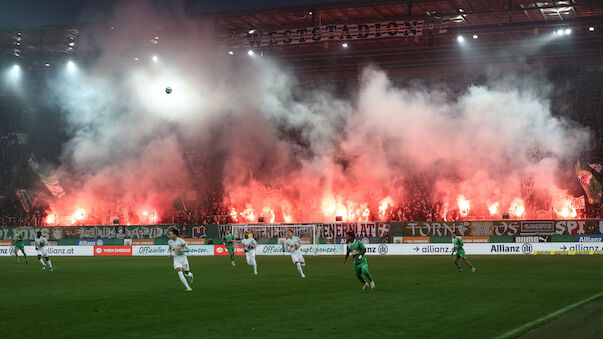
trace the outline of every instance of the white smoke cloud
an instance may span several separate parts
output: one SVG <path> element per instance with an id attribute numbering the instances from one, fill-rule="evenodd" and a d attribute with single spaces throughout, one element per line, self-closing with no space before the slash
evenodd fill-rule
<path id="1" fill-rule="evenodd" d="M 328 220 L 338 214 L 347 219 L 361 219 L 371 213 L 377 216 L 380 203 L 390 209 L 411 200 L 413 190 L 407 182 L 420 178 L 431 201 L 445 202 L 454 208 L 459 194 L 472 201 L 472 208 L 487 212 L 488 205 L 498 201 L 504 210 L 521 194 L 521 178 L 533 178 L 534 188 L 560 197 L 565 191 L 556 185 L 555 174 L 560 160 L 574 158 L 588 138 L 588 131 L 551 116 L 546 81 L 528 76 L 503 77 L 485 86 L 470 86 L 458 98 L 443 86 L 417 85 L 398 87 L 389 80 L 385 71 L 369 66 L 362 72 L 356 93 L 347 98 L 325 88 L 307 88 L 286 71 L 287 67 L 260 56 L 229 57 L 203 25 L 181 13 L 166 20 L 146 7 L 132 6 L 116 10 L 115 28 L 97 41 L 100 56 L 95 61 L 80 64 L 77 74 L 63 74 L 49 85 L 73 135 L 64 148 L 61 167 L 57 171 L 70 196 L 52 206 L 66 215 L 80 206 L 97 211 L 105 201 L 118 201 L 104 204 L 132 216 L 149 207 L 166 216 L 175 197 L 191 189 L 204 194 L 213 189 L 223 189 L 223 207 L 235 209 L 240 222 L 267 215 L 269 221 L 301 221 Z M 203 178 L 194 178 L 184 153 L 190 151 L 199 152 L 205 159 Z M 137 45 L 151 38 L 157 25 L 166 25 L 157 45 Z M 534 149 L 541 156 L 535 161 L 527 155 Z M 168 85 L 174 89 L 171 95 L 163 91 Z M 158 55 L 158 63 L 151 62 L 151 55 Z"/>

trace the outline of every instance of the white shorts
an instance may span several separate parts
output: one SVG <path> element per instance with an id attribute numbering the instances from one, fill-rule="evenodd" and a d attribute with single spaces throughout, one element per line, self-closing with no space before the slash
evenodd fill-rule
<path id="1" fill-rule="evenodd" d="M 298 252 L 291 252 L 291 254 L 292 262 L 295 263 L 299 262 L 300 263 L 304 263 L 304 259 L 301 251 L 296 251 Z"/>
<path id="2" fill-rule="evenodd" d="M 173 257 L 174 269 L 180 268 L 185 271 L 189 271 L 189 264 L 186 256 L 184 255 L 180 256 L 175 256 Z"/>
<path id="3" fill-rule="evenodd" d="M 46 246 L 42 246 L 44 247 L 38 247 L 37 252 L 37 254 L 41 256 L 46 257 L 48 256 L 47 251 L 47 250 Z"/>
<path id="4" fill-rule="evenodd" d="M 255 261 L 255 249 L 252 249 L 247 252 L 246 253 L 246 257 L 248 264 L 252 265 L 250 264 Z"/>

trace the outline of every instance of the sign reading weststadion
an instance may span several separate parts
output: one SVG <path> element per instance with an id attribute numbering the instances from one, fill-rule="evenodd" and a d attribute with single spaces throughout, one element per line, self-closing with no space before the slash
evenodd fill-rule
<path id="1" fill-rule="evenodd" d="M 251 30 L 250 33 L 242 37 L 247 42 L 242 47 L 260 47 L 280 45 L 285 45 L 331 41 L 344 41 L 387 38 L 398 37 L 413 37 L 423 35 L 425 31 L 431 31 L 441 26 L 442 22 L 442 18 L 436 18 L 425 20 L 416 20 L 400 21 L 396 20 L 377 22 L 362 24 L 349 24 L 337 25 L 333 24 L 310 27 L 297 28 L 267 31 L 261 31 Z"/>

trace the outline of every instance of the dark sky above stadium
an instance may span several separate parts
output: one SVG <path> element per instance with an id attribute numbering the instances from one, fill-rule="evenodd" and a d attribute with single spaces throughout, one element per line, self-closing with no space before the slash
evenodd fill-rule
<path id="1" fill-rule="evenodd" d="M 1 0 L 0 5 L 0 29 L 21 28 L 31 26 L 61 24 L 67 24 L 77 22 L 101 21 L 110 17 L 116 3 L 123 3 L 127 1 L 143 2 L 139 0 Z M 147 0 L 147 2 L 163 10 L 170 10 L 175 3 L 181 3 L 187 11 L 192 13 L 199 12 L 225 11 L 277 7 L 296 5 L 303 5 L 324 2 L 319 0 L 192 0 Z"/>

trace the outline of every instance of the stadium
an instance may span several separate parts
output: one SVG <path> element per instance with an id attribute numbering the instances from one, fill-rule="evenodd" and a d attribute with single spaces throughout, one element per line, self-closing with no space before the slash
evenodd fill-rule
<path id="1" fill-rule="evenodd" d="M 299 0 L 219 3 L 208 1 L 83 1 L 78 4 L 61 0 L 49 6 L 36 1 L 1 5 L 0 42 L 0 275 L 3 285 L 0 337 L 93 337 L 160 338 L 182 335 L 198 337 L 303 337 L 531 338 L 602 337 L 603 303 L 603 97 L 603 2 L 588 0 L 531 1 L 525 0 L 362 0 L 323 3 Z"/>

